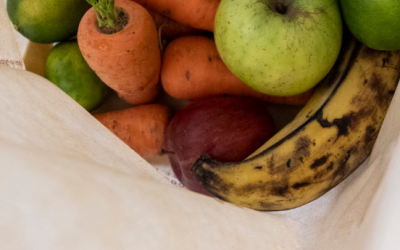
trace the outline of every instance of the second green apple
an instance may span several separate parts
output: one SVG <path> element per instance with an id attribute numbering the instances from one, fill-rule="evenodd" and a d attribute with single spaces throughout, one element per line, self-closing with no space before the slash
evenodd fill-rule
<path id="1" fill-rule="evenodd" d="M 229 69 L 240 79 L 248 85 L 256 90 L 267 94 L 279 96 L 289 96 L 301 93 L 310 89 L 325 77 L 335 63 L 341 47 L 342 39 L 342 22 L 338 4 L 336 0 L 222 0 L 218 9 L 215 22 L 215 39 L 218 50 L 222 59 Z"/>

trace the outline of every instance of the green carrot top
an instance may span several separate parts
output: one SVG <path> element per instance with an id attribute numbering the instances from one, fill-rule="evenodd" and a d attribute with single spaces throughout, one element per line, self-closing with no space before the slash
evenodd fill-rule
<path id="1" fill-rule="evenodd" d="M 102 27 L 113 28 L 115 24 L 119 23 L 119 16 L 122 11 L 123 11 L 122 8 L 115 8 L 114 5 L 115 5 L 114 0 L 87 0 L 87 2 L 93 6 L 98 22 L 99 27 Z"/>

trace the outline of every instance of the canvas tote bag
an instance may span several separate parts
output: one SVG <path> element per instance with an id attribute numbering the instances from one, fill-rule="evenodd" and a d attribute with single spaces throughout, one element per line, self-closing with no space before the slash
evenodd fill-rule
<path id="1" fill-rule="evenodd" d="M 400 206 L 398 190 L 400 186 L 399 153 L 398 141 L 400 130 L 399 107 L 400 95 L 397 91 L 371 157 L 341 184 L 319 199 L 299 208 L 282 212 L 260 212 L 236 206 L 214 198 L 206 197 L 172 185 L 150 165 L 99 123 L 87 112 L 54 85 L 42 77 L 25 70 L 20 51 L 7 15 L 4 1 L 0 1 L 0 210 L 0 249 L 145 249 L 183 249 L 205 249 L 209 250 L 234 249 L 292 250 L 377 249 L 400 249 L 398 236 L 400 221 Z"/>

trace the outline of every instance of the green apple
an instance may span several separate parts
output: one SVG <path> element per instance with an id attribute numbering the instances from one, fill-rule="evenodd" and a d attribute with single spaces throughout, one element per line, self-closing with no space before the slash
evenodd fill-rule
<path id="1" fill-rule="evenodd" d="M 335 63 L 341 47 L 342 39 L 342 24 L 339 6 L 336 0 L 222 0 L 217 11 L 214 34 L 217 48 L 223 61 L 232 72 L 245 83 L 256 90 L 267 94 L 279 96 L 289 96 L 301 93 L 313 87 L 325 77 Z"/>
<path id="2" fill-rule="evenodd" d="M 400 0 L 369 0 L 365 1 L 355 0 L 340 0 L 340 6 L 342 10 L 343 18 L 350 30 L 357 39 L 373 49 L 380 50 L 400 50 Z"/>

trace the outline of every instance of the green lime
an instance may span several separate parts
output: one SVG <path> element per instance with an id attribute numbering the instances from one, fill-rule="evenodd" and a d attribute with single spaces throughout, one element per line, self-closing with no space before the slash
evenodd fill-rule
<path id="1" fill-rule="evenodd" d="M 400 49 L 400 0 L 340 0 L 342 15 L 349 29 L 357 39 L 373 49 L 380 50 L 396 50 Z"/>
<path id="2" fill-rule="evenodd" d="M 96 74 L 89 66 L 83 57 L 78 46 L 77 40 L 72 40 L 68 41 L 62 42 L 52 48 L 46 62 L 45 69 L 45 78 L 46 78 L 56 85 L 87 110 L 90 111 L 94 109 L 104 102 L 110 92 L 110 88 L 102 82 Z"/>
<path id="3" fill-rule="evenodd" d="M 7 12 L 15 28 L 24 36 L 30 40 L 37 43 L 52 43 L 62 41 L 70 38 L 76 35 L 81 18 L 91 6 L 84 0 L 7 0 Z"/>

